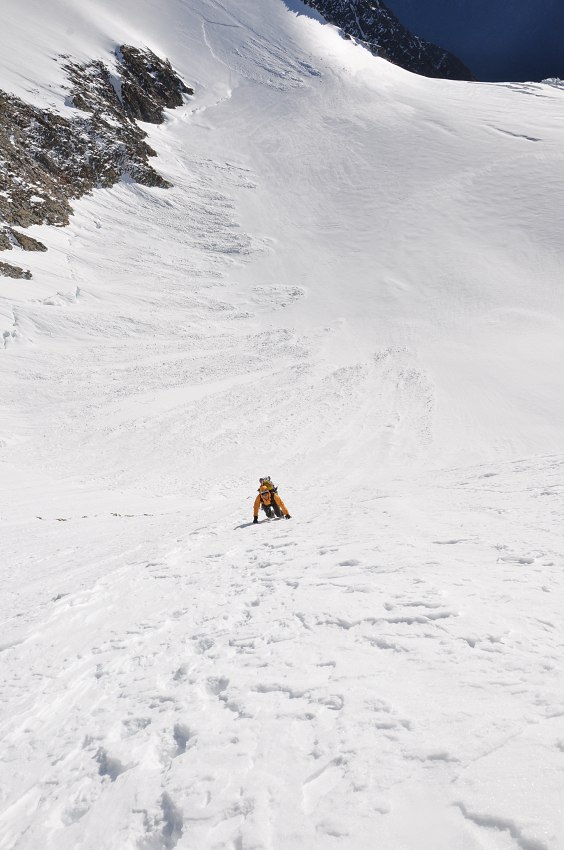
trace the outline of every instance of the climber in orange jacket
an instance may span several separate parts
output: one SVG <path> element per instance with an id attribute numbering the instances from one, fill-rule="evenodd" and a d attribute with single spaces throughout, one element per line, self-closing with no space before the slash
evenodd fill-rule
<path id="1" fill-rule="evenodd" d="M 273 514 L 279 517 L 283 515 L 287 519 L 291 518 L 286 507 L 277 492 L 277 489 L 269 477 L 259 479 L 260 486 L 254 503 L 253 516 L 254 514 L 253 523 L 258 523 L 258 515 L 260 507 L 264 510 L 268 518 L 272 518 Z"/>

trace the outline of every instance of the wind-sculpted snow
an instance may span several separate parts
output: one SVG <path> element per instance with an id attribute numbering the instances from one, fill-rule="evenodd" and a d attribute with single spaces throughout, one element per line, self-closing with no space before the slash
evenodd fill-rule
<path id="1" fill-rule="evenodd" d="M 33 271 L 32 280 L 3 278 L 0 287 L 0 538 L 0 847 L 12 850 L 375 850 L 564 850 L 560 794 L 564 770 L 562 674 L 564 401 L 561 206 L 564 184 L 561 126 L 562 90 L 553 86 L 487 86 L 422 79 L 375 57 L 297 2 L 271 0 L 61 3 L 32 0 L 24 38 L 15 0 L 8 0 L 10 38 L 0 29 L 0 86 L 58 115 L 69 95 L 57 55 L 109 62 L 116 44 L 142 44 L 164 57 L 198 92 L 156 125 L 142 124 L 168 190 L 124 180 L 79 198 L 67 228 L 33 225 L 28 232 L 50 250 L 25 252 L 15 238 L 5 256 Z M 258 477 L 271 474 L 292 518 L 252 523 Z"/>

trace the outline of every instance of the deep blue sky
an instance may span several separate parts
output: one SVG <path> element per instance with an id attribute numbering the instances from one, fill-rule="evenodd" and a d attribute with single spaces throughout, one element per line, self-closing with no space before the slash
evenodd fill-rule
<path id="1" fill-rule="evenodd" d="M 550 76 L 564 78 L 564 0 L 383 0 L 386 4 L 412 32 L 448 49 L 464 61 L 479 80 L 509 81 L 540 80 Z"/>

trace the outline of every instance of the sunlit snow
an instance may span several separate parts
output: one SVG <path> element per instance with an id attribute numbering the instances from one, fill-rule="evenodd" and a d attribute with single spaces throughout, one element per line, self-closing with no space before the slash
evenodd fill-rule
<path id="1" fill-rule="evenodd" d="M 8 253 L 33 271 L 32 281 L 0 279 L 1 669 L 0 688 L 0 848 L 25 850 L 563 850 L 564 720 L 563 640 L 564 285 L 564 91 L 554 86 L 456 83 L 419 78 L 368 54 L 295 0 L 120 0 L 5 0 L 0 35 L 0 87 L 37 104 L 67 112 L 59 55 L 108 60 L 119 42 L 146 46 L 170 60 L 196 95 L 148 132 L 158 169 L 175 187 L 151 190 L 126 181 L 78 201 L 69 228 L 30 227 L 49 249 L 45 254 Z M 258 477 L 271 474 L 293 519 L 251 524 Z"/>

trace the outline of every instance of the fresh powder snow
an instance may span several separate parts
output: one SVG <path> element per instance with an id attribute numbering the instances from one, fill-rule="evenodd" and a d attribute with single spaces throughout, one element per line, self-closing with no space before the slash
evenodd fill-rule
<path id="1" fill-rule="evenodd" d="M 28 233 L 48 246 L 47 253 L 5 252 L 31 270 L 32 280 L 0 279 L 0 576 L 0 848 L 11 850 L 564 850 L 563 505 L 564 437 L 564 89 L 542 84 L 477 84 L 423 79 L 373 56 L 296 0 L 120 0 L 4 0 L 0 41 L 0 88 L 65 116 L 72 114 L 61 57 L 111 62 L 116 45 L 129 43 L 165 56 L 195 93 L 159 126 L 143 125 L 158 156 L 151 163 L 174 187 L 148 188 L 126 180 L 80 199 L 68 228 L 30 227 Z M 271 475 L 293 519 L 251 524 L 258 478 Z"/>

